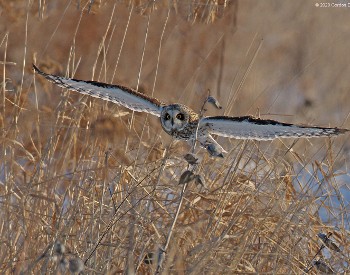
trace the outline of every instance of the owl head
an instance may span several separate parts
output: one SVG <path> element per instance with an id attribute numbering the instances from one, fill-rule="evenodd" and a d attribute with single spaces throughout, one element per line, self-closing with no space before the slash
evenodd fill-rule
<path id="1" fill-rule="evenodd" d="M 160 117 L 162 126 L 166 132 L 180 131 L 184 129 L 187 125 L 189 123 L 190 117 L 190 112 L 187 111 L 188 107 L 185 106 L 180 104 L 172 104 L 163 107 Z"/>

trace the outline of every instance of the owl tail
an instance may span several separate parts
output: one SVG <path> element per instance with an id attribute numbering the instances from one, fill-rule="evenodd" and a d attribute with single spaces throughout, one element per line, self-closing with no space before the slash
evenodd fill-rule
<path id="1" fill-rule="evenodd" d="M 200 143 L 202 147 L 206 148 L 210 155 L 214 157 L 219 157 L 223 158 L 224 157 L 224 153 L 228 153 L 213 139 L 214 138 L 210 135 L 199 138 L 198 140 Z"/>

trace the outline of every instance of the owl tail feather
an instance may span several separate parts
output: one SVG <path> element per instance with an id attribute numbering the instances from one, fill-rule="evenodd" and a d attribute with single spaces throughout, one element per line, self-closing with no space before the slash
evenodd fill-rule
<path id="1" fill-rule="evenodd" d="M 213 139 L 211 135 L 209 135 L 198 139 L 202 147 L 206 148 L 210 155 L 214 157 L 219 157 L 223 158 L 224 157 L 224 153 L 227 153 L 227 151 L 226 151 Z"/>

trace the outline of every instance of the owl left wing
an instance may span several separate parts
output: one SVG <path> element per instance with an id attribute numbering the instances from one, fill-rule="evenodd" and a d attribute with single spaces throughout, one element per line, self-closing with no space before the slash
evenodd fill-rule
<path id="1" fill-rule="evenodd" d="M 250 116 L 237 117 L 218 116 L 214 117 L 206 117 L 200 120 L 200 128 L 204 127 L 210 133 L 222 136 L 240 139 L 267 140 L 271 140 L 277 138 L 288 138 L 313 137 L 330 136 L 342 134 L 348 131 L 347 129 L 319 127 L 309 126 L 297 125 L 270 120 L 261 119 Z"/>
<path id="2" fill-rule="evenodd" d="M 36 72 L 43 76 L 50 81 L 61 87 L 87 95 L 98 98 L 118 104 L 137 112 L 145 112 L 150 113 L 159 117 L 161 113 L 164 103 L 155 98 L 150 97 L 144 94 L 132 89 L 119 85 L 114 85 L 93 81 L 87 81 L 70 78 L 61 77 L 56 75 L 48 74 L 42 71 L 33 64 L 33 67 Z"/>

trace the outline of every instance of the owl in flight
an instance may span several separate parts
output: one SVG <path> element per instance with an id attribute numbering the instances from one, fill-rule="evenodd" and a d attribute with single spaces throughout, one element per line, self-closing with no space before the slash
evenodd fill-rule
<path id="1" fill-rule="evenodd" d="M 338 135 L 350 131 L 346 129 L 318 127 L 310 126 L 297 125 L 270 120 L 261 119 L 250 116 L 233 117 L 225 116 L 201 117 L 194 111 L 185 105 L 176 103 L 167 105 L 157 99 L 148 96 L 135 90 L 119 85 L 114 85 L 93 81 L 87 81 L 63 77 L 42 72 L 40 69 L 33 65 L 35 71 L 50 81 L 61 87 L 87 95 L 115 103 L 137 112 L 145 112 L 159 117 L 161 125 L 165 132 L 177 139 L 193 141 L 197 140 L 212 156 L 222 157 L 226 151 L 214 140 L 211 134 L 239 139 L 264 140 L 271 140 L 277 138 L 289 138 L 316 137 Z"/>

